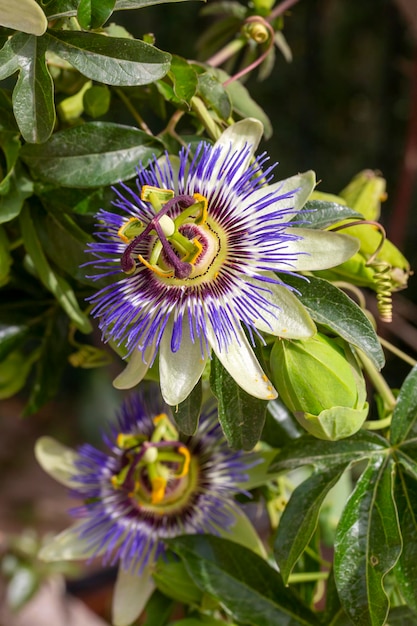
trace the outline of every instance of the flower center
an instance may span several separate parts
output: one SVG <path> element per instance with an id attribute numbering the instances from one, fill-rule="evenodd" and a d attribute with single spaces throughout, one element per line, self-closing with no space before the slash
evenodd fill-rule
<path id="1" fill-rule="evenodd" d="M 142 189 L 141 199 L 150 203 L 155 212 L 155 216 L 146 226 L 137 218 L 131 218 L 121 226 L 118 233 L 119 237 L 128 244 L 121 258 L 121 268 L 127 274 L 133 274 L 142 264 L 169 284 L 186 284 L 191 280 L 203 280 L 208 272 L 211 277 L 222 263 L 221 245 L 225 236 L 220 227 L 209 218 L 207 198 L 199 194 L 175 196 L 173 191 L 145 185 Z M 139 253 L 139 245 L 147 239 L 152 241 L 146 254 Z M 176 207 L 175 214 L 180 208 L 180 213 L 173 218 L 167 213 Z"/>
<path id="2" fill-rule="evenodd" d="M 120 471 L 110 478 L 113 488 L 125 491 L 132 503 L 136 506 L 161 514 L 180 508 L 188 501 L 190 493 L 194 490 L 197 483 L 198 466 L 196 459 L 192 457 L 187 447 L 178 440 L 178 433 L 166 414 L 160 414 L 154 418 L 155 429 L 150 439 L 146 439 L 143 435 L 139 435 L 120 433 L 117 438 L 117 444 L 122 453 Z"/>

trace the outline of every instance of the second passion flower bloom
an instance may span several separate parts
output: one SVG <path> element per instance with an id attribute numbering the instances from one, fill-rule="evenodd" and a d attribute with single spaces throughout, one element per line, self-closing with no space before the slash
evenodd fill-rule
<path id="1" fill-rule="evenodd" d="M 158 352 L 161 390 L 166 403 L 175 405 L 185 400 L 199 379 L 212 350 L 237 383 L 250 394 L 263 399 L 273 399 L 277 394 L 258 362 L 249 339 L 263 332 L 291 339 L 306 339 L 317 331 L 310 316 L 295 295 L 274 273 L 320 270 L 339 265 L 358 250 L 357 240 L 345 235 L 298 227 L 289 221 L 302 207 L 316 184 L 313 171 L 270 184 L 272 167 L 263 170 L 267 157 L 253 158 L 263 133 L 262 123 L 248 118 L 229 127 L 213 146 L 201 141 L 192 157 L 189 149 L 182 150 L 179 157 L 169 156 L 138 169 L 135 191 L 121 183 L 114 205 L 119 212 L 99 211 L 99 241 L 92 243 L 89 250 L 95 257 L 96 278 L 113 277 L 112 283 L 98 291 L 91 299 L 104 336 L 127 350 L 128 365 L 114 383 L 117 388 L 130 388 L 141 381 Z"/>
<path id="2" fill-rule="evenodd" d="M 116 423 L 104 438 L 108 452 L 86 444 L 73 451 L 48 437 L 39 438 L 35 449 L 36 457 L 44 469 L 57 480 L 71 488 L 72 494 L 83 503 L 72 511 L 77 520 L 75 524 L 44 545 L 39 558 L 49 561 L 93 558 L 100 555 L 107 564 L 119 563 L 119 571 L 113 603 L 114 623 L 119 626 L 131 624 L 142 610 L 154 587 L 152 575 L 156 560 L 165 550 L 164 541 L 177 535 L 201 533 L 222 534 L 243 543 L 242 536 L 246 537 L 246 544 L 256 551 L 261 551 L 259 538 L 248 520 L 234 501 L 234 495 L 251 487 L 248 471 L 263 460 L 255 455 L 229 449 L 223 435 L 214 409 L 204 410 L 195 436 L 181 439 L 169 414 L 169 409 L 157 400 L 146 400 L 138 394 L 128 398 L 122 406 Z"/>

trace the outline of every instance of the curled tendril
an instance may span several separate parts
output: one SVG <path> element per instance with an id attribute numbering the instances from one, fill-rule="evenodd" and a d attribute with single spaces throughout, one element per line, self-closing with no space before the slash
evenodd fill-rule
<path id="1" fill-rule="evenodd" d="M 245 36 L 259 44 L 268 42 L 268 46 L 260 56 L 255 61 L 232 76 L 226 80 L 222 85 L 225 86 L 247 74 L 257 67 L 263 62 L 270 52 L 274 44 L 275 31 L 269 22 L 261 16 L 251 16 L 245 19 L 243 30 Z"/>
<path id="2" fill-rule="evenodd" d="M 365 263 L 366 267 L 371 267 L 374 271 L 374 279 L 377 302 L 377 308 L 381 321 L 388 323 L 392 322 L 392 294 L 394 290 L 393 282 L 391 273 L 392 269 L 392 264 L 377 258 L 383 246 L 386 239 L 386 232 L 383 226 L 378 222 L 370 220 L 357 220 L 332 228 L 333 231 L 341 230 L 350 227 L 364 224 L 371 225 L 380 231 L 381 237 L 380 243 L 374 252 Z"/>

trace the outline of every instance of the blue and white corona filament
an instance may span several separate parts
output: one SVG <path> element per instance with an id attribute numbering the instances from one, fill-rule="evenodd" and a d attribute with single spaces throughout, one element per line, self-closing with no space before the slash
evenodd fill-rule
<path id="1" fill-rule="evenodd" d="M 141 381 L 159 350 L 161 392 L 169 405 L 176 405 L 187 397 L 200 377 L 212 349 L 239 385 L 252 395 L 265 399 L 275 398 L 276 391 L 262 370 L 252 350 L 250 338 L 263 332 L 288 338 L 305 338 L 314 334 L 315 326 L 307 312 L 287 286 L 273 273 L 321 269 L 340 264 L 357 250 L 356 241 L 343 235 L 297 227 L 290 223 L 291 217 L 301 209 L 314 187 L 314 174 L 310 172 L 268 185 L 273 168 L 263 169 L 267 157 L 254 160 L 254 154 L 264 130 L 258 120 L 246 119 L 228 128 L 213 146 L 200 142 L 192 157 L 189 149 L 182 150 L 179 157 L 167 156 L 138 170 L 135 191 L 123 184 L 116 191 L 118 213 L 101 210 L 98 215 L 100 224 L 99 241 L 91 244 L 89 250 L 94 256 L 95 277 L 113 276 L 114 282 L 95 293 L 91 300 L 105 338 L 126 347 L 129 361 L 125 371 L 114 381 L 117 388 L 129 388 Z"/>

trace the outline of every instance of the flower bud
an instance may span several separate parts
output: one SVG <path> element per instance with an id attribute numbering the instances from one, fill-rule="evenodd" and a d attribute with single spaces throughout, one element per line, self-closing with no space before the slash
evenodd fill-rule
<path id="1" fill-rule="evenodd" d="M 298 422 L 311 434 L 321 439 L 336 440 L 352 435 L 361 427 L 367 416 L 368 411 L 365 383 L 361 370 L 348 344 L 341 339 L 333 339 L 319 333 L 312 338 L 304 341 L 298 340 L 291 341 L 285 340 L 276 341 L 271 353 L 272 380 L 282 400 L 294 414 Z"/>

